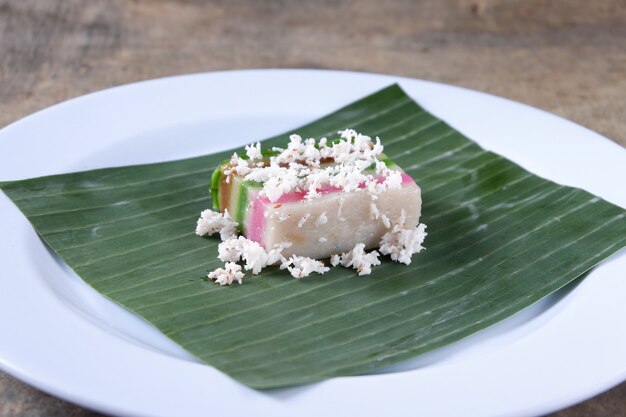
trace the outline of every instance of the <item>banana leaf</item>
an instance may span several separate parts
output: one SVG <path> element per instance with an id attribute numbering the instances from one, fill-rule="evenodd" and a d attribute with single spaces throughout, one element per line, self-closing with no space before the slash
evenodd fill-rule
<path id="1" fill-rule="evenodd" d="M 396 363 L 456 341 L 512 315 L 562 287 L 626 245 L 626 211 L 580 189 L 562 186 L 538 177 L 506 159 L 485 150 L 416 104 L 395 84 L 298 129 L 266 140 L 263 147 L 285 145 L 289 133 L 318 138 L 348 127 L 382 139 L 386 154 L 412 176 L 423 190 L 423 222 L 428 225 L 427 250 L 414 256 L 410 267 L 385 260 L 370 276 L 358 277 L 355 270 L 337 267 L 324 275 L 297 280 L 273 267 L 256 276 L 248 276 L 243 286 L 221 287 L 206 280 L 207 272 L 223 264 L 216 258 L 218 238 L 200 238 L 193 234 L 199 212 L 212 206 L 209 187 L 211 173 L 233 150 L 184 160 L 144 165 L 112 168 L 1 183 L 0 187 L 22 211 L 46 243 L 87 283 L 105 296 L 146 319 L 196 357 L 245 384 L 262 389 L 309 383 L 336 376 L 362 374 Z"/>

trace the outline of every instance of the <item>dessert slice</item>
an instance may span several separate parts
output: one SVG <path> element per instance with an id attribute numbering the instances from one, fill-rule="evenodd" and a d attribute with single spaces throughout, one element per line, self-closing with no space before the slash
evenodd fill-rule
<path id="1" fill-rule="evenodd" d="M 214 208 L 223 212 L 227 209 L 242 233 L 249 239 L 257 242 L 268 250 L 282 243 L 290 243 L 283 250 L 283 256 L 299 255 L 318 259 L 352 250 L 358 244 L 364 244 L 366 249 L 379 246 L 382 237 L 396 224 L 409 229 L 418 226 L 421 206 L 421 192 L 414 180 L 384 155 L 379 141 L 357 133 L 352 130 L 342 131 L 340 138 L 333 141 L 308 139 L 304 141 L 297 135 L 292 135 L 287 149 L 274 149 L 262 152 L 259 145 L 246 147 L 246 156 L 240 157 L 236 154 L 217 168 L 212 177 L 211 186 Z"/>

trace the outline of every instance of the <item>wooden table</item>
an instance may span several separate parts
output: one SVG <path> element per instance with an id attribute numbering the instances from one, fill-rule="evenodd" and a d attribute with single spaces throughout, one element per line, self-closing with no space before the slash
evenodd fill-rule
<path id="1" fill-rule="evenodd" d="M 0 0 L 0 126 L 6 125 L 30 113 L 78 95 L 129 82 L 170 75 L 227 69 L 284 67 L 341 69 L 395 74 L 450 83 L 510 98 L 553 112 L 595 130 L 626 147 L 626 1 L 620 0 L 506 0 L 350 1 L 332 0 L 304 2 L 284 0 L 242 1 L 89 0 Z M 0 372 L 0 416 L 84 416 L 96 414 L 37 391 Z M 600 396 L 553 415 L 560 417 L 626 416 L 626 383 Z"/>

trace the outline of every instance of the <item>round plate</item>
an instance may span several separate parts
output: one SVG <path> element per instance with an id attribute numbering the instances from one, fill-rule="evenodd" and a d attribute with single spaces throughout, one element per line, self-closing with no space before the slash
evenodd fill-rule
<path id="1" fill-rule="evenodd" d="M 119 415 L 163 416 L 240 415 L 293 416 L 345 415 L 376 416 L 386 413 L 402 415 L 526 416 L 546 413 L 585 399 L 626 379 L 626 334 L 623 330 L 626 258 L 623 250 L 593 270 L 583 281 L 470 338 L 372 375 L 337 378 L 292 389 L 257 391 L 240 384 L 210 366 L 201 364 L 147 323 L 93 291 L 48 250 L 16 207 L 0 192 L 0 264 L 3 271 L 0 283 L 0 368 L 45 391 L 96 410 Z M 252 70 L 191 75 L 155 80 L 115 88 L 71 100 L 32 115 L 0 130 L 0 181 L 109 166 L 175 159 L 227 149 L 291 129 L 397 81 L 420 104 L 488 149 L 509 158 L 534 173 L 562 184 L 579 187 L 626 208 L 626 190 L 619 179 L 626 178 L 626 153 L 620 146 L 578 125 L 533 108 L 493 96 L 431 82 L 371 74 L 312 70 Z"/>

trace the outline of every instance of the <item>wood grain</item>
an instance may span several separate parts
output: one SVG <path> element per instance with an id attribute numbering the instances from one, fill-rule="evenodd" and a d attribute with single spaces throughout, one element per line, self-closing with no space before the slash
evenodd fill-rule
<path id="1" fill-rule="evenodd" d="M 423 1 L 327 0 L 306 2 L 285 0 L 241 1 L 89 0 L 0 0 L 0 126 L 6 125 L 37 110 L 92 91 L 149 78 L 203 71 L 270 67 L 325 68 L 387 73 L 444 82 L 495 94 L 542 108 L 588 127 L 626 147 L 626 1 L 548 0 L 433 0 Z M 48 396 L 0 372 L 0 415 L 83 416 L 95 414 Z M 626 415 L 626 383 L 599 397 L 553 415 L 559 417 Z"/>

